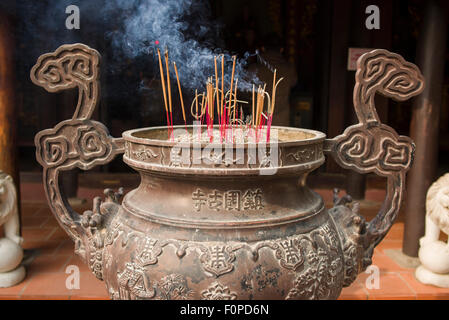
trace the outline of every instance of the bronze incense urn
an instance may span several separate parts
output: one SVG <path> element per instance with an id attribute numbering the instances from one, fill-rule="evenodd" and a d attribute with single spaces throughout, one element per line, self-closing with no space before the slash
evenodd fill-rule
<path id="1" fill-rule="evenodd" d="M 262 148 L 252 146 L 249 142 L 231 146 L 232 156 L 228 157 L 203 144 L 180 144 L 166 138 L 163 127 L 138 129 L 124 132 L 121 138 L 112 138 L 103 124 L 90 119 L 99 98 L 99 53 L 83 44 L 62 45 L 54 52 L 41 56 L 31 71 L 31 81 L 51 92 L 72 88 L 79 88 L 79 101 L 72 119 L 62 121 L 53 128 L 39 132 L 35 138 L 37 160 L 43 167 L 43 179 L 49 205 L 58 221 L 75 243 L 75 251 L 88 265 L 97 278 L 105 281 L 111 299 L 337 299 L 343 286 L 349 286 L 370 263 L 374 247 L 382 240 L 395 220 L 404 194 L 405 176 L 413 161 L 414 145 L 410 138 L 398 135 L 392 128 L 380 122 L 373 103 L 376 93 L 401 101 L 421 93 L 425 83 L 419 69 L 398 55 L 384 50 L 374 50 L 360 57 L 357 64 L 354 104 L 359 123 L 349 127 L 339 136 L 329 139 L 321 132 L 296 128 L 278 127 L 279 140 L 276 144 L 268 143 Z M 334 199 L 334 207 L 327 210 L 321 197 L 306 186 L 307 175 L 324 163 L 326 154 L 344 168 L 363 173 L 374 173 L 387 178 L 387 196 L 376 218 L 366 223 L 349 196 Z M 88 170 L 95 166 L 105 164 L 122 153 L 124 162 L 140 174 L 141 184 L 122 198 L 122 191 L 105 190 L 105 198 L 94 198 L 92 210 L 79 214 L 70 207 L 61 189 L 59 172 L 77 168 Z M 214 147 L 228 147 L 217 143 Z"/>

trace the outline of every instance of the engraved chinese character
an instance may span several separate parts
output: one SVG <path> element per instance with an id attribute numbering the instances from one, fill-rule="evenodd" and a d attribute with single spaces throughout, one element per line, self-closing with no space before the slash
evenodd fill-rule
<path id="1" fill-rule="evenodd" d="M 218 276 L 226 273 L 232 271 L 234 267 L 232 262 L 235 260 L 235 255 L 232 251 L 231 246 L 217 245 L 211 245 L 213 246 L 201 248 L 202 252 L 200 260 L 205 270 L 212 273 L 216 276 Z"/>
<path id="2" fill-rule="evenodd" d="M 180 167 L 182 163 L 181 150 L 181 148 L 175 148 L 175 147 L 171 149 L 170 154 L 170 161 L 169 166 L 176 167 Z"/>
<path id="3" fill-rule="evenodd" d="M 276 252 L 276 257 L 280 260 L 280 264 L 284 267 L 291 270 L 296 270 L 299 266 L 303 264 L 304 258 L 299 247 L 298 239 L 289 239 L 279 243 L 279 248 Z"/>
<path id="4" fill-rule="evenodd" d="M 286 262 L 293 265 L 300 261 L 301 259 L 299 251 L 295 248 L 292 240 L 287 240 L 285 241 L 280 243 L 280 244 L 284 250 Z"/>
<path id="5" fill-rule="evenodd" d="M 259 189 L 255 189 L 257 190 L 247 190 L 243 196 L 243 209 L 248 210 L 248 209 L 257 210 L 262 209 L 264 208 L 263 203 L 262 191 Z"/>
<path id="6" fill-rule="evenodd" d="M 219 270 L 224 267 L 226 267 L 226 258 L 224 250 L 224 247 L 220 246 L 213 246 L 211 249 L 211 259 L 210 263 L 211 267 L 217 270 Z"/>
<path id="7" fill-rule="evenodd" d="M 194 209 L 197 211 L 200 211 L 202 205 L 206 205 L 207 201 L 207 198 L 204 192 L 201 191 L 201 189 L 197 189 L 196 191 L 192 193 L 192 197 Z"/>
<path id="8" fill-rule="evenodd" d="M 256 209 L 262 209 L 264 208 L 263 201 L 263 194 L 261 190 L 259 189 L 257 189 L 254 194 L 254 201 Z"/>
<path id="9" fill-rule="evenodd" d="M 222 210 L 223 201 L 223 197 L 222 193 L 221 193 L 216 190 L 214 190 L 214 192 L 208 195 L 208 205 L 209 209 L 219 211 L 221 208 Z"/>
<path id="10" fill-rule="evenodd" d="M 241 193 L 240 191 L 232 190 L 225 193 L 225 210 L 235 210 L 240 211 L 241 207 Z"/>

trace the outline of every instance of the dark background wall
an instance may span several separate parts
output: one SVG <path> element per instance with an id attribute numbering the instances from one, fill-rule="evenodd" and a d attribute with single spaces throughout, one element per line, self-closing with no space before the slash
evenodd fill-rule
<path id="1" fill-rule="evenodd" d="M 210 13 L 208 18 L 215 33 L 214 43 L 241 56 L 263 46 L 269 37 L 276 36 L 284 50 L 285 58 L 292 63 L 298 75 L 298 82 L 291 92 L 292 125 L 322 130 L 332 137 L 341 133 L 346 126 L 354 121 L 352 107 L 352 90 L 354 82 L 354 71 L 348 71 L 346 67 L 348 47 L 389 49 L 402 55 L 409 61 L 415 61 L 416 49 L 425 1 L 411 0 L 382 1 L 348 0 L 215 0 L 208 2 Z M 20 171 L 40 171 L 34 159 L 33 137 L 39 130 L 51 127 L 71 114 L 76 103 L 76 93 L 49 94 L 30 83 L 29 71 L 39 54 L 52 51 L 61 44 L 69 42 L 83 42 L 98 49 L 103 56 L 102 99 L 94 117 L 105 123 L 116 136 L 126 129 L 163 124 L 164 118 L 160 95 L 157 68 L 143 55 L 131 60 L 120 57 L 105 34 L 116 27 L 113 19 L 102 21 L 97 16 L 83 10 L 87 3 L 92 3 L 90 10 L 100 10 L 94 6 L 96 1 L 70 1 L 81 6 L 81 30 L 67 30 L 64 26 L 64 1 L 13 1 L 5 0 L 0 7 L 14 22 L 17 84 L 16 88 L 18 119 Z M 411 101 L 396 103 L 380 97 L 376 103 L 381 119 L 398 130 L 402 134 L 408 134 L 411 116 Z M 448 130 L 449 114 L 448 88 L 449 84 L 449 74 L 446 69 L 440 120 L 440 171 L 448 170 L 445 165 L 449 156 Z M 369 30 L 365 28 L 366 6 L 375 4 L 380 8 L 380 30 Z M 117 161 L 107 167 L 96 169 L 114 172 L 129 172 L 127 168 Z M 330 162 L 322 171 L 339 173 L 343 172 Z M 302 114 L 300 123 L 294 116 L 298 109 Z M 249 57 L 249 63 L 257 62 L 255 57 Z M 181 120 L 180 114 L 175 117 L 175 122 Z"/>

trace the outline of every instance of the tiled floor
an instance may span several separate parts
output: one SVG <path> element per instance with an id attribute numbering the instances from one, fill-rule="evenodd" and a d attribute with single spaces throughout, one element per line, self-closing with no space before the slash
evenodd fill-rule
<path id="1" fill-rule="evenodd" d="M 23 247 L 32 253 L 32 260 L 27 269 L 27 278 L 16 287 L 0 289 L 0 299 L 109 299 L 103 282 L 96 279 L 87 268 L 73 252 L 73 244 L 59 226 L 45 203 L 45 199 L 41 185 L 36 184 L 22 184 L 21 191 L 25 200 L 22 204 L 22 226 L 24 241 Z M 399 266 L 384 253 L 386 249 L 400 249 L 402 244 L 403 222 L 398 222 L 393 227 L 386 238 L 375 250 L 373 264 L 379 267 L 380 273 L 379 289 L 368 289 L 366 285 L 368 274 L 362 273 L 350 287 L 343 289 L 340 299 L 449 299 L 449 289 L 443 289 L 421 284 L 414 277 L 414 269 L 406 269 Z M 385 193 L 381 190 L 368 190 L 367 195 L 367 200 L 364 205 L 368 215 L 374 215 Z M 67 277 L 66 268 L 70 265 L 78 266 L 80 271 L 80 289 L 67 290 L 66 285 Z M 92 199 L 94 195 L 102 194 L 100 190 L 80 189 L 80 195 Z M 331 202 L 332 194 L 330 190 L 317 190 L 327 202 Z M 85 208 L 78 208 L 80 213 L 89 207 L 87 204 Z"/>

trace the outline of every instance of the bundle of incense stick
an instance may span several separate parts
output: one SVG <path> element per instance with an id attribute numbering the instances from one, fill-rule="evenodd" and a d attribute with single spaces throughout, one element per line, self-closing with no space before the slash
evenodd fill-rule
<path id="1" fill-rule="evenodd" d="M 214 68 L 215 74 L 207 79 L 206 84 L 205 91 L 199 94 L 195 89 L 195 96 L 191 105 L 191 113 L 195 120 L 199 120 L 201 125 L 206 124 L 207 134 L 212 143 L 214 136 L 214 129 L 215 115 L 217 115 L 221 141 L 228 141 L 227 133 L 229 128 L 233 129 L 239 125 L 242 127 L 244 116 L 241 104 L 248 104 L 247 101 L 238 100 L 237 96 L 238 90 L 238 78 L 234 79 L 236 63 L 236 56 L 232 56 L 232 70 L 229 87 L 227 91 L 225 89 L 225 64 L 224 55 L 221 56 L 221 73 L 220 75 L 218 65 L 220 57 L 214 56 Z M 270 130 L 275 108 L 276 90 L 278 85 L 283 78 L 276 80 L 276 70 L 274 70 L 271 97 L 266 90 L 266 83 L 262 86 L 259 85 L 256 92 L 254 83 L 252 88 L 251 119 L 247 126 L 250 131 L 255 132 L 256 140 L 259 141 L 260 135 L 266 125 L 267 133 L 267 141 L 270 141 Z M 162 91 L 167 120 L 168 135 L 173 139 L 173 102 L 171 93 L 170 70 L 168 51 L 166 49 L 164 54 L 165 62 L 165 71 L 162 61 L 160 50 L 157 49 L 161 79 Z M 184 123 L 187 131 L 187 121 L 185 111 L 181 85 L 177 65 L 173 61 L 173 67 L 175 72 Z M 201 139 L 201 130 L 200 135 L 199 139 Z"/>

